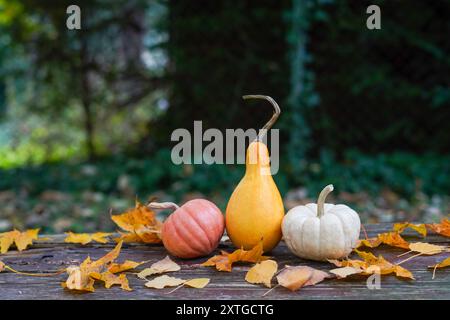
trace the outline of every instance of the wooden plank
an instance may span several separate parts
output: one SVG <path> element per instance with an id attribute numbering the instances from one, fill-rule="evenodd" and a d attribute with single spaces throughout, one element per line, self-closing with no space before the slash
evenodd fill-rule
<path id="1" fill-rule="evenodd" d="M 413 272 L 416 281 L 401 280 L 393 276 L 382 276 L 380 290 L 369 290 L 366 285 L 366 277 L 358 277 L 345 280 L 327 280 L 315 286 L 303 288 L 297 292 L 292 292 L 280 287 L 273 290 L 266 297 L 262 297 L 268 288 L 247 283 L 244 279 L 251 264 L 237 264 L 232 273 L 219 272 L 212 268 L 199 266 L 206 258 L 189 260 L 173 259 L 181 265 L 181 270 L 172 275 L 185 279 L 204 277 L 211 278 L 211 283 L 202 290 L 186 288 L 182 288 L 170 294 L 171 288 L 160 290 L 149 289 L 144 286 L 144 282 L 136 277 L 133 273 L 129 273 L 128 278 L 134 291 L 126 292 L 117 287 L 105 290 L 99 282 L 96 292 L 81 294 L 65 290 L 59 285 L 67 278 L 66 274 L 50 277 L 29 277 L 6 272 L 0 273 L 0 299 L 386 299 L 450 299 L 450 272 L 449 268 L 436 271 L 436 278 L 432 281 L 432 270 L 426 267 L 444 259 L 449 253 L 418 257 L 404 263 L 403 266 Z M 73 264 L 79 264 L 88 256 L 94 259 L 101 257 L 113 248 L 114 243 L 81 245 L 63 243 L 64 235 L 56 235 L 50 240 L 43 241 L 20 253 L 12 251 L 0 256 L 1 260 L 15 269 L 25 272 L 51 273 Z M 144 268 L 164 257 L 168 254 L 161 245 L 125 244 L 118 260 L 151 261 L 138 269 Z M 280 268 L 286 265 L 305 265 L 324 270 L 329 270 L 333 268 L 331 264 L 304 260 L 296 257 L 290 253 L 285 244 L 281 243 L 271 254 L 278 263 Z M 405 250 L 383 246 L 372 251 L 376 254 L 381 254 L 391 262 L 399 262 L 408 256 L 396 257 Z M 391 224 L 365 226 L 370 237 L 378 233 L 390 230 Z M 432 235 L 433 242 L 448 246 L 450 241 L 446 238 Z M 220 249 L 231 251 L 234 249 L 229 241 L 221 242 Z M 411 241 L 424 241 L 420 236 L 416 237 L 412 232 L 413 237 L 407 237 Z M 430 242 L 430 236 L 425 239 Z"/>

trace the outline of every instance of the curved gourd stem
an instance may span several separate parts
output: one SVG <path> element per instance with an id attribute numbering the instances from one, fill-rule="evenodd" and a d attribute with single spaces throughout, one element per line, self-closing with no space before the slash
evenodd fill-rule
<path id="1" fill-rule="evenodd" d="M 261 141 L 266 133 L 271 128 L 278 118 L 281 112 L 280 108 L 274 99 L 269 96 L 261 95 L 246 95 L 242 97 L 244 100 L 251 99 L 262 99 L 266 100 L 270 102 L 274 108 L 274 113 L 272 117 L 264 126 L 259 132 L 256 141 Z"/>
<path id="2" fill-rule="evenodd" d="M 175 210 L 179 209 L 179 206 L 176 204 L 172 202 L 160 202 L 162 203 L 155 202 L 151 202 L 146 206 L 152 209 L 171 209 Z"/>
<path id="3" fill-rule="evenodd" d="M 331 193 L 334 189 L 333 185 L 331 184 L 329 185 L 328 185 L 320 192 L 317 203 L 317 217 L 320 218 L 322 217 L 325 211 L 324 212 L 324 208 L 325 200 L 329 193 Z"/>

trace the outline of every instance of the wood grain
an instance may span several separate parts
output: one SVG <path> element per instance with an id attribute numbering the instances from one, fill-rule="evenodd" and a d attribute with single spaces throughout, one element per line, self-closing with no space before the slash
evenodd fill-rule
<path id="1" fill-rule="evenodd" d="M 343 280 L 329 279 L 315 286 L 303 288 L 296 292 L 291 292 L 281 287 L 277 287 L 266 296 L 262 297 L 267 288 L 245 282 L 244 278 L 251 265 L 247 264 L 236 265 L 231 273 L 217 271 L 213 268 L 199 266 L 206 258 L 187 260 L 172 258 L 181 265 L 181 270 L 172 274 L 184 279 L 207 277 L 211 279 L 210 285 L 203 289 L 182 288 L 168 295 L 170 288 L 161 290 L 149 289 L 144 286 L 144 281 L 137 278 L 133 272 L 128 275 L 133 292 L 122 291 L 118 286 L 105 290 L 101 284 L 96 285 L 96 293 L 75 293 L 63 289 L 59 284 L 67 278 L 66 274 L 50 277 L 34 277 L 24 276 L 5 271 L 0 274 L 0 299 L 153 299 L 323 299 L 450 299 L 450 268 L 441 269 L 436 272 L 436 277 L 432 281 L 432 270 L 426 268 L 449 256 L 449 252 L 437 255 L 416 257 L 402 265 L 413 273 L 416 280 L 401 280 L 393 276 L 382 276 L 380 290 L 369 290 L 366 285 L 366 278 L 361 276 Z M 103 244 L 90 244 L 85 246 L 63 243 L 64 235 L 53 235 L 50 239 L 37 242 L 27 250 L 22 252 L 11 251 L 0 256 L 0 260 L 18 271 L 37 273 L 51 273 L 73 264 L 79 264 L 88 256 L 94 259 L 101 257 L 113 248 L 114 243 Z M 165 257 L 167 253 L 161 245 L 125 244 L 118 261 L 129 259 L 136 261 L 151 261 L 146 265 L 140 266 L 139 270 Z M 278 263 L 280 269 L 286 265 L 306 265 L 326 271 L 335 268 L 330 264 L 303 260 L 293 256 L 283 242 L 270 254 Z M 422 241 L 449 246 L 450 239 L 431 234 L 425 240 L 413 232 L 407 231 L 404 236 L 409 242 Z M 382 255 L 391 262 L 399 262 L 408 256 L 396 257 L 405 250 L 383 246 L 370 251 Z M 391 224 L 366 225 L 366 230 L 371 237 L 391 229 Z M 234 250 L 229 241 L 221 242 L 219 249 Z"/>

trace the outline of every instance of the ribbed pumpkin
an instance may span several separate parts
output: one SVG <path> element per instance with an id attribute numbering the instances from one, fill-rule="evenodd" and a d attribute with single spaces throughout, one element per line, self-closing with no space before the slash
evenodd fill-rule
<path id="1" fill-rule="evenodd" d="M 182 258 L 194 258 L 204 256 L 209 254 L 216 249 L 223 234 L 224 230 L 224 218 L 222 213 L 218 207 L 210 201 L 202 199 L 195 199 L 187 202 L 180 207 L 173 203 L 150 203 L 148 207 L 164 209 L 172 208 L 176 210 L 165 220 L 162 228 L 161 235 L 164 246 L 172 255 Z"/>

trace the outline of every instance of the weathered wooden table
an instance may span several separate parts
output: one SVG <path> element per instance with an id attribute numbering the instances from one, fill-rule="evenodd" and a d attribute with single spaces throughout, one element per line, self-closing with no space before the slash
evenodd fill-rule
<path id="1" fill-rule="evenodd" d="M 219 299 L 223 300 L 232 299 L 450 299 L 450 268 L 439 269 L 434 280 L 432 278 L 432 269 L 426 268 L 448 257 L 449 253 L 443 253 L 438 255 L 417 257 L 401 265 L 412 271 L 416 280 L 401 280 L 393 276 L 382 276 L 380 289 L 368 289 L 366 285 L 366 277 L 358 276 L 345 280 L 329 279 L 315 286 L 305 287 L 296 292 L 291 292 L 279 286 L 263 297 L 268 288 L 247 283 L 244 278 L 250 264 L 235 265 L 232 273 L 217 271 L 213 268 L 199 266 L 206 258 L 191 260 L 174 259 L 181 267 L 181 271 L 169 274 L 185 279 L 204 277 L 211 278 L 210 284 L 204 289 L 181 288 L 170 294 L 171 288 L 158 290 L 146 288 L 143 281 L 132 274 L 128 276 L 133 292 L 122 291 L 118 285 L 106 290 L 100 282 L 93 293 L 74 293 L 64 289 L 59 285 L 68 277 L 65 273 L 52 277 L 34 277 L 24 276 L 5 271 L 0 274 L 0 299 Z M 46 241 L 40 241 L 21 253 L 12 251 L 0 256 L 0 260 L 18 271 L 37 273 L 51 273 L 73 264 L 80 264 L 88 255 L 95 260 L 114 248 L 114 243 L 104 244 L 89 244 L 85 246 L 63 243 L 64 236 L 57 235 Z M 149 245 L 125 244 L 118 260 L 130 259 L 136 261 L 149 260 L 153 263 L 165 257 L 167 253 L 161 245 Z M 285 265 L 305 265 L 324 270 L 335 268 L 331 264 L 302 260 L 291 254 L 283 242 L 271 253 L 281 269 Z M 370 250 L 376 254 L 380 253 L 390 262 L 398 262 L 408 256 L 396 257 L 405 250 L 384 246 Z M 405 238 L 411 241 L 423 241 L 449 246 L 450 239 L 431 234 L 425 240 L 412 232 L 404 232 Z M 391 224 L 366 225 L 369 237 L 391 230 Z M 230 251 L 235 250 L 229 242 L 223 242 L 219 248 Z M 138 268 L 138 270 L 149 266 L 150 264 Z"/>

